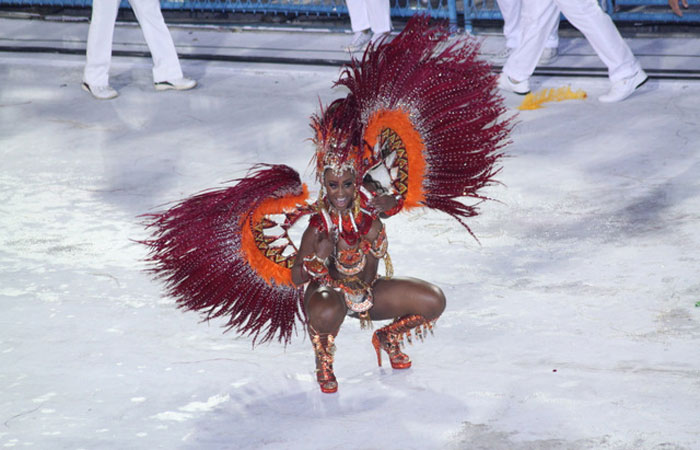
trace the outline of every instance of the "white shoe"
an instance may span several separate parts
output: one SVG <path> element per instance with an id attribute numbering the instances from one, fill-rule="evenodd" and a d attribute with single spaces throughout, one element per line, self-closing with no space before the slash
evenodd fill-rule
<path id="1" fill-rule="evenodd" d="M 183 78 L 172 80 L 168 80 L 154 83 L 155 89 L 159 91 L 170 90 L 170 89 L 179 90 L 188 90 L 193 88 L 198 84 L 195 80 L 185 77 L 181 77 Z"/>
<path id="2" fill-rule="evenodd" d="M 369 43 L 372 38 L 372 33 L 367 30 L 361 31 L 355 33 L 351 42 L 344 49 L 349 52 L 354 52 L 362 50 Z"/>
<path id="3" fill-rule="evenodd" d="M 513 52 L 515 48 L 508 47 L 506 46 L 498 53 L 491 58 L 491 62 L 494 63 L 500 64 L 504 63 Z"/>
<path id="4" fill-rule="evenodd" d="M 620 102 L 630 96 L 635 90 L 641 86 L 648 80 L 648 76 L 641 68 L 636 74 L 628 78 L 616 81 L 612 85 L 610 91 L 606 94 L 602 95 L 597 99 L 601 102 L 606 103 Z"/>
<path id="5" fill-rule="evenodd" d="M 504 73 L 501 73 L 498 79 L 498 87 L 503 90 L 515 93 L 519 95 L 525 95 L 530 93 L 529 80 L 526 80 L 518 82 L 513 80 Z"/>
<path id="6" fill-rule="evenodd" d="M 82 89 L 90 93 L 93 97 L 97 99 L 104 100 L 112 99 L 118 96 L 117 91 L 112 88 L 108 85 L 100 86 L 89 86 L 86 82 L 82 82 Z"/>
<path id="7" fill-rule="evenodd" d="M 370 41 L 373 45 L 377 45 L 377 43 L 381 41 L 385 42 L 389 41 L 385 39 L 389 37 L 389 32 L 382 32 L 384 33 L 373 34 L 370 40 Z"/>
<path id="8" fill-rule="evenodd" d="M 558 57 L 558 48 L 545 48 L 538 62 L 538 66 L 548 65 L 554 62 Z"/>

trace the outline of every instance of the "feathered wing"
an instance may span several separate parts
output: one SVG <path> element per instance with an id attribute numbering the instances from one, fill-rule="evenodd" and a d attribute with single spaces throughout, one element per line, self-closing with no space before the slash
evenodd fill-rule
<path id="1" fill-rule="evenodd" d="M 222 316 L 228 316 L 227 328 L 253 337 L 253 344 L 277 338 L 288 343 L 295 328 L 295 319 L 302 319 L 300 312 L 303 301 L 303 289 L 292 284 L 290 270 L 297 250 L 287 233 L 292 224 L 311 209 L 305 204 L 309 194 L 296 171 L 284 165 L 260 165 L 233 186 L 206 192 L 186 199 L 165 212 L 148 216 L 147 227 L 152 230 L 152 239 L 143 242 L 151 248 L 148 259 L 152 264 L 150 271 L 165 283 L 168 294 L 174 297 L 181 308 L 202 312 L 206 320 Z M 281 224 L 270 218 L 280 214 L 286 219 Z"/>
<path id="2" fill-rule="evenodd" d="M 390 43 L 368 48 L 361 61 L 353 60 L 337 83 L 350 89 L 346 102 L 354 102 L 364 129 L 363 134 L 365 159 L 373 165 L 384 163 L 391 172 L 394 193 L 401 195 L 404 209 L 422 206 L 440 210 L 452 216 L 468 229 L 464 219 L 477 214 L 476 206 L 462 203 L 459 197 L 485 198 L 477 192 L 483 187 L 493 182 L 493 177 L 499 170 L 496 165 L 511 128 L 511 122 L 500 117 L 505 111 L 502 98 L 497 93 L 496 78 L 488 64 L 477 59 L 479 45 L 473 38 L 463 37 L 450 42 L 450 35 L 446 25 L 431 25 L 426 16 L 414 16 L 404 30 Z"/>

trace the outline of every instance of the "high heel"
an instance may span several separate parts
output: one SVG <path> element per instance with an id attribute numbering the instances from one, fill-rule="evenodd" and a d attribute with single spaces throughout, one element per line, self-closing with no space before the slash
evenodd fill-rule
<path id="1" fill-rule="evenodd" d="M 335 393 L 338 389 L 338 384 L 333 371 L 333 362 L 335 349 L 334 336 L 329 333 L 317 333 L 311 335 L 311 339 L 316 356 L 317 367 L 316 372 L 317 380 L 323 393 Z"/>
<path id="2" fill-rule="evenodd" d="M 374 347 L 376 352 L 378 365 L 379 366 L 381 367 L 382 363 L 381 352 L 381 344 L 377 335 L 377 332 L 375 332 L 372 337 L 372 344 Z"/>
<path id="3" fill-rule="evenodd" d="M 403 369 L 410 368 L 412 364 L 410 357 L 401 351 L 397 336 L 393 334 L 385 333 L 384 327 L 373 334 L 372 343 L 376 351 L 378 366 L 382 366 L 381 350 L 386 351 L 389 357 L 390 362 L 393 369 Z"/>
<path id="4" fill-rule="evenodd" d="M 393 369 L 406 369 L 411 367 L 412 363 L 410 357 L 400 350 L 404 335 L 410 344 L 411 342 L 411 329 L 415 328 L 416 336 L 422 340 L 424 332 L 428 330 L 432 331 L 432 323 L 419 315 L 408 315 L 397 319 L 393 323 L 375 331 L 372 337 L 372 343 L 376 351 L 378 366 L 382 366 L 381 350 L 386 351 Z"/>

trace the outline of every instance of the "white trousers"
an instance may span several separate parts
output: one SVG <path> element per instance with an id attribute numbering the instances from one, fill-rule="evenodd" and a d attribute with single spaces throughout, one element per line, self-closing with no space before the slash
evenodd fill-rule
<path id="1" fill-rule="evenodd" d="M 520 46 L 522 39 L 521 4 L 525 1 L 531 0 L 496 0 L 504 20 L 503 34 L 506 39 L 506 47 L 514 49 Z M 559 20 L 557 20 L 551 31 L 547 36 L 545 43 L 545 48 L 558 48 L 559 44 L 558 32 Z M 538 24 L 538 28 L 542 26 L 542 24 Z"/>
<path id="2" fill-rule="evenodd" d="M 515 81 L 523 81 L 531 76 L 544 49 L 545 40 L 554 23 L 558 20 L 560 11 L 574 27 L 582 33 L 602 61 L 607 66 L 609 79 L 613 82 L 632 76 L 641 69 L 639 63 L 615 26 L 609 15 L 602 11 L 596 0 L 525 0 L 521 7 L 521 18 L 523 31 L 521 45 L 515 49 L 504 65 L 503 72 Z"/>
<path id="3" fill-rule="evenodd" d="M 182 78 L 183 76 L 178 58 L 172 38 L 164 21 L 160 6 L 159 0 L 129 0 L 131 6 L 137 19 L 153 59 L 153 76 L 154 82 L 158 82 Z M 119 6 L 120 0 L 93 0 L 92 13 L 87 42 L 86 63 L 83 77 L 83 81 L 90 85 L 99 86 L 105 86 L 109 84 L 109 77 L 114 29 Z"/>
<path id="4" fill-rule="evenodd" d="M 346 4 L 348 9 L 350 18 L 352 31 L 357 32 L 369 29 L 375 34 L 385 33 L 391 31 L 390 0 L 346 0 Z"/>

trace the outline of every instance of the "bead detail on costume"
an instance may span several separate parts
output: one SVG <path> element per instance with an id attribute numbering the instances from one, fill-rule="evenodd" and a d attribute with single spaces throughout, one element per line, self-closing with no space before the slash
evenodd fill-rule
<path id="1" fill-rule="evenodd" d="M 328 272 L 327 261 L 320 258 L 314 253 L 304 258 L 303 259 L 303 268 L 311 278 L 315 279 L 319 279 L 324 277 L 328 275 L 329 271 Z"/>
<path id="2" fill-rule="evenodd" d="M 346 305 L 351 311 L 359 313 L 367 311 L 372 307 L 374 298 L 371 286 L 366 283 L 357 277 L 349 277 L 349 278 L 338 280 L 331 280 L 331 286 L 335 289 L 341 291 L 343 294 Z"/>
<path id="3" fill-rule="evenodd" d="M 366 255 L 357 248 L 350 248 L 346 249 L 339 249 L 336 253 L 336 267 L 339 272 L 345 275 L 350 276 L 356 275 L 363 271 L 366 265 Z"/>
<path id="4" fill-rule="evenodd" d="M 350 246 L 355 245 L 359 239 L 360 235 L 366 234 L 369 230 L 372 224 L 374 217 L 366 213 L 362 205 L 367 201 L 356 194 L 352 207 L 341 211 L 335 208 L 325 196 L 318 201 L 316 207 L 323 220 L 326 230 L 331 234 L 336 242 L 340 237 Z"/>

